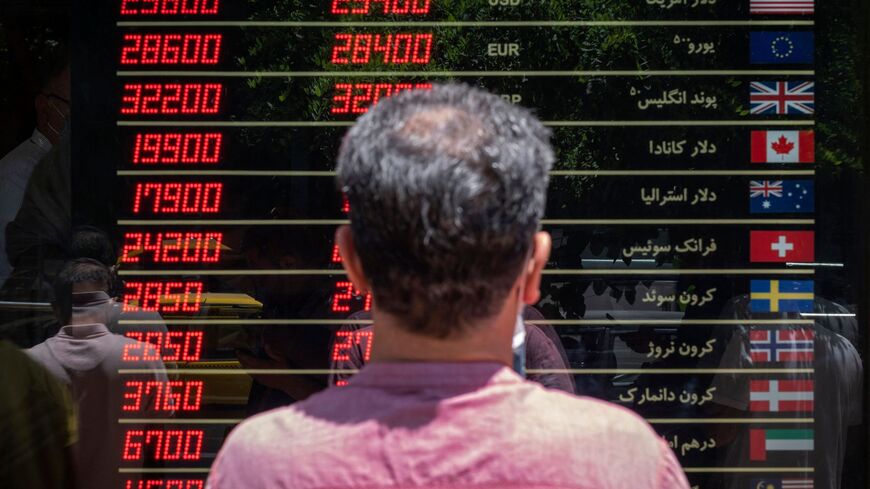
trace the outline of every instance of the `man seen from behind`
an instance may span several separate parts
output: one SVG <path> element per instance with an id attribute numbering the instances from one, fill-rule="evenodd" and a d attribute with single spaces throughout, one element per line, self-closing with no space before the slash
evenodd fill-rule
<path id="1" fill-rule="evenodd" d="M 404 93 L 381 101 L 359 120 L 344 138 L 337 165 L 338 183 L 350 202 L 350 225 L 341 227 L 336 234 L 346 272 L 360 291 L 373 293 L 374 344 L 370 362 L 345 386 L 330 388 L 299 403 L 251 418 L 232 432 L 213 465 L 208 485 L 211 489 L 250 488 L 465 488 L 687 489 L 688 483 L 672 452 L 643 420 L 629 411 L 597 400 L 577 397 L 526 381 L 513 371 L 512 335 L 525 305 L 539 301 L 541 275 L 551 248 L 550 236 L 540 228 L 553 154 L 547 129 L 527 111 L 490 94 L 457 84 Z"/>

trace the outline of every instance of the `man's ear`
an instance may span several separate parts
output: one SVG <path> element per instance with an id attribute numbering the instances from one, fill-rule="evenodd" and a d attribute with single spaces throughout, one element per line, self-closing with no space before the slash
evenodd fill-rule
<path id="1" fill-rule="evenodd" d="M 540 288 L 542 272 L 548 261 L 550 254 L 552 245 L 551 236 L 546 231 L 540 231 L 535 234 L 533 238 L 533 252 L 525 271 L 525 283 L 522 300 L 526 304 L 532 305 L 538 302 L 540 298 Z"/>
<path id="2" fill-rule="evenodd" d="M 347 273 L 356 290 L 363 294 L 369 292 L 369 286 L 358 254 L 355 245 L 350 227 L 347 225 L 343 225 L 336 229 L 335 237 L 335 241 L 338 245 L 343 267 Z"/>

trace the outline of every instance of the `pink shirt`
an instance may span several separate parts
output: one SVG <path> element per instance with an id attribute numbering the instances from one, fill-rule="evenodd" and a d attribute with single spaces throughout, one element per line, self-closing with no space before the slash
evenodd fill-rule
<path id="1" fill-rule="evenodd" d="M 311 489 L 363 488 L 368 489 L 437 487 L 441 489 L 480 488 L 575 489 L 687 489 L 688 483 L 672 452 L 643 420 L 628 410 L 597 400 L 577 397 L 525 381 L 507 367 L 491 363 L 372 363 L 363 368 L 345 387 L 333 387 L 292 406 L 280 408 L 249 419 L 231 433 L 213 465 L 208 484 L 209 489 L 264 488 Z"/>

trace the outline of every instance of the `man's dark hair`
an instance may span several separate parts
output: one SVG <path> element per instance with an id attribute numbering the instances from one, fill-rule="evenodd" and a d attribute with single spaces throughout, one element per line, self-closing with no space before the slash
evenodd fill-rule
<path id="1" fill-rule="evenodd" d="M 527 110 L 510 104 L 494 95 L 462 85 L 441 85 L 429 91 L 415 90 L 382 100 L 357 121 L 344 138 L 338 159 L 337 172 L 338 184 L 349 200 L 352 234 L 378 308 L 407 319 L 409 329 L 417 333 L 442 338 L 460 332 L 467 323 L 496 313 L 524 265 L 545 208 L 548 173 L 554 160 L 547 129 Z"/>
<path id="2" fill-rule="evenodd" d="M 100 229 L 92 226 L 77 226 L 72 230 L 71 249 L 71 254 L 73 258 L 91 258 L 107 266 L 112 266 L 116 264 L 117 260 L 117 253 L 114 244 L 106 232 Z"/>
<path id="3" fill-rule="evenodd" d="M 89 258 L 76 258 L 65 263 L 56 277 L 53 284 L 53 292 L 54 296 L 53 303 L 59 315 L 59 319 L 65 324 L 69 324 L 72 314 L 72 294 L 75 286 L 79 284 L 92 284 L 96 286 L 95 291 L 108 292 L 111 282 L 111 278 L 108 268 L 99 261 Z"/>

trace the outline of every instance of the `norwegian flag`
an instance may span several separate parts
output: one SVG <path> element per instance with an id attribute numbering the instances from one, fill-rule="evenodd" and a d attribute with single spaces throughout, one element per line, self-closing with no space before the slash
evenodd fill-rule
<path id="1" fill-rule="evenodd" d="M 755 412 L 814 412 L 814 385 L 812 380 L 750 380 L 750 411 Z"/>
<path id="2" fill-rule="evenodd" d="M 809 115 L 814 114 L 814 82 L 750 82 L 750 114 L 804 114 Z"/>
<path id="3" fill-rule="evenodd" d="M 750 330 L 750 356 L 752 361 L 757 363 L 770 362 L 810 362 L 814 360 L 814 331 L 810 329 L 799 329 L 773 330 Z"/>

